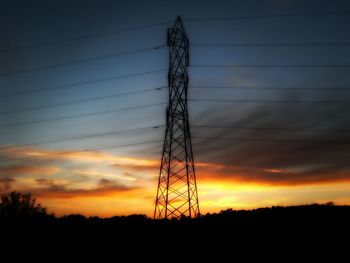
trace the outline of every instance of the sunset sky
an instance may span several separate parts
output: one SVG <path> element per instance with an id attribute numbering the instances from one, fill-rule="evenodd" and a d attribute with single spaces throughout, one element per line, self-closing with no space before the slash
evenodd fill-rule
<path id="1" fill-rule="evenodd" d="M 89 216 L 108 216 L 140 213 L 152 216 L 154 206 L 164 132 L 167 86 L 168 52 L 166 45 L 166 28 L 172 25 L 178 14 L 182 17 L 190 41 L 189 100 L 189 112 L 201 213 L 216 212 L 226 208 L 247 209 L 267 206 L 333 202 L 337 204 L 350 204 L 350 33 L 350 1 L 257 0 L 237 1 L 143 1 L 129 0 L 125 1 L 1 1 L 0 11 L 0 195 L 13 191 L 30 192 L 52 213 L 59 215 L 78 213 Z M 214 100 L 234 100 L 224 102 Z"/>

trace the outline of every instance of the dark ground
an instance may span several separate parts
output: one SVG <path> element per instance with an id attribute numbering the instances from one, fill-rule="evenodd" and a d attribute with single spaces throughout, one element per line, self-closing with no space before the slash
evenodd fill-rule
<path id="1" fill-rule="evenodd" d="M 96 217 L 86 218 L 80 215 L 70 215 L 65 217 L 57 218 L 50 216 L 37 216 L 2 219 L 0 224 L 2 248 L 8 247 L 13 248 L 18 245 L 28 248 L 50 248 L 58 256 L 67 251 L 81 251 L 85 256 L 97 251 L 103 255 L 110 253 L 123 253 L 131 250 L 129 257 L 139 256 L 143 248 L 155 256 L 160 255 L 168 251 L 170 257 L 175 258 L 185 251 L 202 256 L 220 251 L 222 258 L 227 254 L 233 257 L 244 255 L 247 259 L 259 255 L 264 256 L 282 253 L 288 257 L 307 254 L 312 257 L 344 253 L 349 250 L 350 230 L 350 206 L 336 206 L 332 204 L 320 205 L 319 204 L 300 206 L 263 208 L 248 211 L 244 210 L 236 211 L 230 209 L 216 214 L 208 214 L 196 219 L 166 220 L 155 221 L 142 215 L 133 215 L 125 217 L 115 217 L 103 219 Z"/>

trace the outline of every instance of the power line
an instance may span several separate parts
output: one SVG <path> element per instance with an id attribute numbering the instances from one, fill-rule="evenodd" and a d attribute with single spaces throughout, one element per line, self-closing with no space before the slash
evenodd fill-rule
<path id="1" fill-rule="evenodd" d="M 124 108 L 104 111 L 88 113 L 59 117 L 55 118 L 51 118 L 40 120 L 35 120 L 31 121 L 14 123 L 12 124 L 0 125 L 0 128 L 6 128 L 11 127 L 28 125 L 62 120 L 79 118 L 104 114 L 115 112 L 130 110 L 139 109 L 149 107 L 157 106 L 167 104 L 165 103 L 158 103 L 154 104 L 144 105 Z M 323 103 L 321 104 L 328 103 L 349 103 L 350 101 L 293 101 L 277 101 L 255 100 L 240 100 L 218 99 L 188 99 L 188 101 L 195 102 L 225 102 L 248 103 L 306 103 L 304 104 L 310 103 L 314 104 L 319 103 Z"/>
<path id="2" fill-rule="evenodd" d="M 253 15 L 235 16 L 219 17 L 215 17 L 199 18 L 183 19 L 187 22 L 194 22 L 213 21 L 235 20 L 237 19 L 253 19 L 268 18 L 289 17 L 311 16 L 318 16 L 339 15 L 346 15 L 350 14 L 350 11 L 346 10 L 345 10 L 340 11 L 319 12 L 305 12 L 299 13 L 281 14 L 261 15 Z"/>
<path id="3" fill-rule="evenodd" d="M 84 99 L 78 100 L 59 103 L 45 105 L 19 109 L 7 111 L 0 112 L 0 115 L 11 114 L 21 112 L 31 111 L 48 108 L 57 107 L 65 105 L 71 105 L 83 103 L 92 101 L 96 101 L 106 99 L 117 97 L 124 96 L 152 91 L 158 91 L 167 88 L 167 86 L 163 86 L 163 87 L 144 89 L 133 91 L 121 93 L 95 97 Z M 260 88 L 250 87 L 197 87 L 191 87 L 191 89 L 230 89 L 261 90 L 259 89 L 266 90 L 264 89 L 271 90 L 316 90 L 331 91 L 335 90 L 344 91 L 350 91 L 350 89 L 333 88 L 329 89 L 323 88 L 272 88 L 264 87 Z M 241 102 L 243 101 L 238 101 Z"/>
<path id="4" fill-rule="evenodd" d="M 14 123 L 12 124 L 0 125 L 0 128 L 3 128 L 19 126 L 42 123 L 47 122 L 64 120 L 69 119 L 79 118 L 104 114 L 121 111 L 139 109 L 149 107 L 157 106 L 167 104 L 165 103 L 157 103 L 155 104 L 144 105 L 138 106 L 129 107 L 118 109 L 110 110 L 97 112 L 87 113 L 75 115 L 66 116 L 54 118 L 50 118 L 41 120 L 35 120 L 31 121 Z M 220 99 L 190 99 L 187 101 L 196 102 L 224 102 L 247 103 L 303 103 L 307 104 L 309 103 L 313 104 L 320 103 L 324 104 L 327 103 L 349 103 L 350 101 L 279 101 L 257 100 L 242 100 Z M 52 105 L 45 105 L 50 107 L 54 105 Z"/>
<path id="5" fill-rule="evenodd" d="M 101 137 L 111 135 L 127 133 L 140 131 L 147 130 L 151 130 L 158 129 L 165 126 L 164 124 L 159 124 L 151 126 L 130 129 L 113 131 L 109 131 L 100 133 L 94 133 L 86 135 L 69 137 L 70 138 L 61 138 L 49 140 L 35 142 L 26 144 L 16 145 L 11 145 L 0 147 L 0 150 L 9 148 L 18 147 L 23 147 L 34 146 L 53 143 L 70 141 L 83 139 L 87 139 L 97 137 Z M 326 129 L 304 128 L 289 128 L 267 127 L 251 127 L 229 126 L 205 125 L 191 125 L 192 127 L 207 128 L 230 129 L 258 130 L 270 130 L 293 131 L 297 131 L 328 132 L 349 133 L 350 130 L 334 130 Z"/>
<path id="6" fill-rule="evenodd" d="M 226 86 L 214 86 L 210 87 L 202 86 L 191 86 L 191 89 L 234 89 L 253 90 L 291 90 L 295 91 L 302 90 L 328 91 L 350 91 L 350 88 L 308 88 L 304 87 L 300 88 L 292 88 L 288 87 L 284 88 L 278 87 L 248 87 L 230 86 L 232 87 Z"/>
<path id="7" fill-rule="evenodd" d="M 159 46 L 123 52 L 105 55 L 101 56 L 97 56 L 83 59 L 60 63 L 52 64 L 41 66 L 20 70 L 15 71 L 7 73 L 0 73 L 0 77 L 6 77 L 21 74 L 48 69 L 61 67 L 65 66 L 70 65 L 85 63 L 93 61 L 103 60 L 115 57 L 131 54 L 140 53 L 150 51 L 158 50 L 167 47 L 164 45 Z M 256 65 L 251 64 L 249 65 L 242 64 L 238 65 L 234 64 L 227 64 L 225 65 L 191 65 L 191 67 L 350 67 L 350 65 L 346 64 L 302 64 L 289 65 L 285 64 L 273 65 L 264 64 Z M 194 45 L 197 47 L 208 47 L 211 45 Z M 264 45 L 265 46 L 281 46 L 281 44 L 277 44 L 273 45 L 274 44 Z M 253 44 L 250 46 L 259 46 Z M 286 47 L 291 45 L 287 44 Z M 234 46 L 241 45 L 238 44 Z M 218 46 L 217 44 L 213 46 Z"/>
<path id="8" fill-rule="evenodd" d="M 151 91 L 158 91 L 163 89 L 166 88 L 165 85 L 164 87 L 154 88 L 145 89 L 127 92 L 102 96 L 95 97 L 84 99 L 78 100 L 59 103 L 33 107 L 26 108 L 8 111 L 6 111 L 0 112 L 0 115 L 17 113 L 19 112 L 23 112 L 36 110 L 48 108 L 57 107 L 65 105 L 71 105 L 83 103 L 87 102 L 100 100 L 129 95 Z"/>
<path id="9" fill-rule="evenodd" d="M 66 43 L 83 40 L 95 38 L 122 33 L 130 31 L 134 31 L 163 26 L 168 26 L 172 24 L 172 21 L 162 21 L 162 22 L 131 27 L 128 27 L 120 29 L 97 33 L 83 35 L 75 37 L 67 38 L 59 40 L 51 40 L 33 43 L 29 44 L 19 45 L 12 47 L 0 49 L 0 52 L 5 52 L 23 49 L 41 47 L 54 45 Z M 193 18 L 185 19 L 186 23 L 201 22 L 206 21 L 244 19 L 251 19 L 283 17 L 290 17 L 311 16 L 344 15 L 349 14 L 349 11 L 343 10 L 345 11 L 323 12 L 312 12 L 283 14 L 261 15 L 232 16 L 226 17 L 217 17 L 197 18 Z"/>
<path id="10" fill-rule="evenodd" d="M 231 126 L 227 126 L 209 125 L 191 125 L 191 127 L 208 128 L 227 129 L 234 129 L 253 130 L 271 130 L 290 131 L 303 131 L 322 132 L 327 132 L 346 133 L 350 133 L 350 130 L 336 130 L 326 129 L 306 128 L 291 128 L 271 127 L 251 127 Z"/>
<path id="11" fill-rule="evenodd" d="M 156 23 L 140 26 L 129 27 L 121 29 L 109 31 L 110 32 L 104 32 L 92 34 L 88 34 L 75 37 L 58 40 L 48 41 L 39 42 L 30 44 L 22 45 L 18 45 L 13 47 L 0 49 L 0 52 L 4 52 L 22 49 L 41 47 L 71 42 L 95 38 L 122 33 L 126 32 L 131 31 L 141 30 L 150 28 L 169 25 L 173 22 L 169 21 L 164 21 L 162 22 Z"/>
<path id="12" fill-rule="evenodd" d="M 225 68 L 229 67 L 242 68 L 248 68 L 246 67 L 253 68 L 300 68 L 298 67 L 307 68 L 346 68 L 350 67 L 350 64 L 206 64 L 198 65 L 200 64 L 196 64 L 189 66 L 192 68 Z"/>
<path id="13" fill-rule="evenodd" d="M 63 89 L 71 87 L 76 87 L 85 85 L 90 84 L 102 82 L 115 80 L 120 79 L 133 77 L 140 76 L 157 73 L 161 72 L 165 72 L 168 70 L 164 69 L 159 69 L 157 70 L 147 71 L 138 73 L 134 73 L 125 75 L 118 76 L 98 79 L 72 83 L 55 86 L 46 88 L 35 89 L 22 91 L 16 91 L 8 93 L 0 94 L 0 98 L 10 97 L 10 96 L 26 94 L 39 92 L 46 91 L 50 90 Z"/>
<path id="14" fill-rule="evenodd" d="M 114 57 L 145 52 L 150 51 L 158 50 L 166 47 L 166 45 L 160 45 L 153 47 L 133 50 L 122 52 L 105 55 L 92 57 L 60 63 L 51 64 L 42 66 L 34 67 L 26 69 L 15 71 L 7 73 L 0 73 L 0 77 L 9 76 L 31 72 L 66 66 L 69 65 L 79 64 L 88 62 L 108 59 Z M 350 45 L 350 42 L 344 42 L 342 43 L 242 43 L 220 44 L 192 44 L 191 47 L 222 47 L 243 46 L 251 47 L 262 46 L 321 46 L 346 46 Z"/>
<path id="15" fill-rule="evenodd" d="M 95 133 L 86 135 L 69 137 L 70 138 L 62 138 L 36 142 L 32 143 L 17 145 L 12 145 L 0 147 L 0 151 L 2 149 L 17 147 L 23 147 L 32 146 L 62 142 L 77 140 L 82 139 L 86 139 L 111 135 L 126 133 L 147 130 L 152 129 L 150 130 L 158 129 L 166 125 L 162 124 L 158 124 L 152 126 L 129 129 L 123 130 L 111 131 L 99 133 Z M 257 130 L 270 130 L 293 131 L 301 131 L 324 132 L 330 132 L 345 133 L 349 133 L 350 130 L 334 130 L 326 129 L 304 128 L 289 128 L 267 127 L 251 127 L 229 126 L 205 125 L 191 125 L 192 127 L 205 128 L 229 129 Z"/>
<path id="16" fill-rule="evenodd" d="M 244 100 L 224 99 L 190 99 L 187 101 L 198 102 L 225 102 L 244 103 L 277 103 L 284 104 L 282 103 L 288 104 L 286 103 L 295 104 L 293 103 L 302 104 L 349 104 L 350 106 L 350 101 L 298 101 L 278 100 Z"/>
<path id="17" fill-rule="evenodd" d="M 126 133 L 140 131 L 151 129 L 153 130 L 161 127 L 165 125 L 155 125 L 153 126 L 143 127 L 139 128 L 123 130 L 112 131 L 100 133 L 89 134 L 87 135 L 77 136 L 66 138 L 55 139 L 43 141 L 40 141 L 32 143 L 17 145 L 12 145 L 0 147 L 0 150 L 5 149 L 16 147 L 23 147 L 34 146 L 53 143 L 71 141 L 75 140 L 86 139 L 111 135 Z"/>
<path id="18" fill-rule="evenodd" d="M 215 140 L 234 141 L 241 141 L 260 142 L 277 142 L 296 143 L 307 143 L 334 144 L 350 144 L 350 141 L 316 141 L 296 140 L 289 140 L 269 139 L 264 139 L 244 138 L 232 138 L 212 137 L 202 137 L 194 136 L 193 139 L 200 139 Z"/>
<path id="19" fill-rule="evenodd" d="M 65 105 L 71 105 L 83 103 L 87 102 L 100 100 L 129 95 L 146 92 L 151 91 L 158 91 L 168 87 L 166 86 L 161 86 L 163 87 L 144 89 L 121 93 L 95 97 L 84 99 L 65 102 L 45 105 L 25 108 L 7 111 L 0 112 L 0 115 L 11 114 L 21 112 L 31 111 L 48 108 L 57 107 Z M 191 87 L 191 89 L 233 89 L 256 90 L 306 90 L 338 91 L 350 91 L 350 89 L 342 88 L 279 88 L 259 87 L 261 88 L 255 87 Z M 243 102 L 241 99 L 237 102 Z M 254 102 L 252 101 L 243 101 L 246 102 Z M 304 103 L 309 103 L 308 101 Z M 258 101 L 253 101 L 256 102 Z"/>
<path id="20" fill-rule="evenodd" d="M 128 144 L 108 145 L 108 146 L 97 147 L 86 149 L 71 151 L 63 151 L 62 149 L 61 153 L 67 154 L 71 154 L 85 152 L 89 152 L 101 150 L 111 149 L 115 148 L 119 148 L 135 146 L 163 142 L 160 140 L 155 140 L 153 141 L 142 142 L 138 143 Z M 0 162 L 5 162 L 18 160 L 31 158 L 38 159 L 42 159 L 46 157 L 44 156 L 24 156 L 24 157 L 2 159 L 0 159 Z"/>
<path id="21" fill-rule="evenodd" d="M 88 113 L 75 115 L 63 116 L 64 117 L 51 118 L 40 120 L 35 120 L 31 121 L 14 123 L 12 124 L 0 125 L 0 128 L 6 128 L 11 127 L 28 125 L 42 123 L 56 121 L 71 119 L 75 119 L 89 116 L 93 116 L 110 113 L 115 112 L 131 110 L 140 109 L 144 108 L 157 106 L 167 104 L 165 103 L 157 103 L 155 104 L 143 105 L 117 109 L 104 111 Z"/>
<path id="22" fill-rule="evenodd" d="M 230 141 L 238 141 L 261 142 L 275 142 L 298 143 L 307 143 L 342 144 L 346 144 L 350 143 L 350 141 L 317 141 L 295 140 L 289 140 L 267 139 L 243 138 L 233 138 L 211 137 L 204 137 L 194 136 L 193 139 L 221 140 Z M 58 139 L 49 141 L 45 141 L 28 144 L 19 146 L 11 146 L 1 147 L 0 150 L 7 149 L 5 148 L 22 147 L 31 146 L 50 143 L 57 142 L 87 138 L 98 136 L 102 136 L 126 132 L 139 131 L 147 129 L 155 129 L 165 125 L 162 125 L 140 128 L 110 132 L 73 137 L 65 139 Z M 70 154 L 84 152 L 109 149 L 141 145 L 153 143 L 162 142 L 160 139 L 155 141 L 151 141 L 138 143 L 117 145 L 109 145 L 101 147 L 97 147 L 86 149 L 71 151 L 61 151 L 66 154 Z M 46 158 L 42 156 L 26 156 L 24 157 L 14 158 L 0 159 L 0 161 L 10 161 L 22 159 L 33 158 L 37 159 L 40 158 Z"/>
<path id="23" fill-rule="evenodd" d="M 116 53 L 107 55 L 97 56 L 83 59 L 77 60 L 61 63 L 52 64 L 43 66 L 34 67 L 26 69 L 11 72 L 7 73 L 0 73 L 0 77 L 3 77 L 16 75 L 30 72 L 43 70 L 71 65 L 84 63 L 94 61 L 109 59 L 109 58 L 121 56 L 131 54 L 140 53 L 150 51 L 158 50 L 167 46 L 163 45 L 160 45 L 162 46 L 158 46 L 149 48 L 139 49 L 123 52 Z"/>
<path id="24" fill-rule="evenodd" d="M 226 43 L 222 44 L 218 43 L 219 44 L 213 43 L 205 43 L 199 44 L 201 43 L 195 44 L 191 44 L 191 47 L 277 47 L 302 46 L 349 46 L 350 42 L 329 42 L 323 43 L 316 42 L 312 43 Z"/>

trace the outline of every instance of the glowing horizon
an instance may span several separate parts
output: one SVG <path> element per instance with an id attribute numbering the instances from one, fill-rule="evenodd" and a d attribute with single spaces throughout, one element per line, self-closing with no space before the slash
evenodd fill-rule
<path id="1" fill-rule="evenodd" d="M 2 174 L 7 174 L 7 181 L 2 180 L 3 186 L 2 194 L 9 191 L 32 192 L 34 196 L 43 205 L 47 207 L 49 212 L 60 216 L 68 214 L 82 214 L 86 216 L 93 216 L 108 217 L 116 215 L 145 214 L 152 218 L 159 170 L 159 161 L 154 159 L 144 159 L 97 151 L 87 152 L 52 150 L 29 147 L 10 147 L 2 150 L 11 158 L 21 158 L 22 164 L 13 164 L 12 166 L 0 167 Z M 215 163 L 197 162 L 196 166 L 201 213 L 216 212 L 230 208 L 235 209 L 251 209 L 270 206 L 334 202 L 338 204 L 350 204 L 350 199 L 345 194 L 350 185 L 350 180 L 334 173 L 333 177 L 322 175 L 327 180 L 320 180 L 318 175 L 312 180 L 304 178 L 300 179 L 300 173 L 284 175 L 287 171 L 275 168 L 253 169 Z M 283 174 L 284 179 L 274 177 Z M 86 168 L 76 168 L 82 165 Z"/>

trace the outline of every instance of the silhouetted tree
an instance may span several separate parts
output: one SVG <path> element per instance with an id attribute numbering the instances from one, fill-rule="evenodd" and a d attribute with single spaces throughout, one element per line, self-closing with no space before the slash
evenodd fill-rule
<path id="1" fill-rule="evenodd" d="M 42 207 L 41 205 L 36 203 L 36 199 L 32 198 L 32 194 L 23 194 L 16 192 L 12 192 L 9 194 L 1 197 L 0 208 L 0 217 L 5 218 L 15 218 L 33 216 L 43 215 L 47 215 L 46 208 Z"/>

